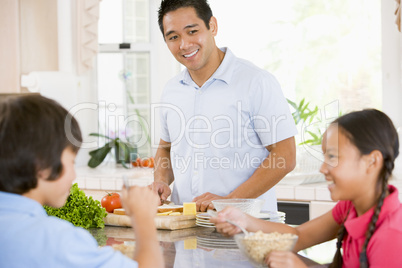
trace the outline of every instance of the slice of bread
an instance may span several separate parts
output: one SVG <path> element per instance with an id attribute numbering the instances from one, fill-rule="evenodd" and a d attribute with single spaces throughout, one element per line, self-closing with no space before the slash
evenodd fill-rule
<path id="1" fill-rule="evenodd" d="M 167 211 L 178 212 L 183 212 L 183 206 L 179 205 L 165 205 L 167 204 L 160 206 L 158 208 L 158 213 L 169 212 Z"/>
<path id="2" fill-rule="evenodd" d="M 121 215 L 125 215 L 125 211 L 124 208 L 120 208 L 118 209 L 114 209 L 113 213 L 116 214 Z"/>
<path id="3" fill-rule="evenodd" d="M 183 212 L 183 206 L 177 205 L 165 205 L 167 204 L 160 206 L 159 205 L 157 213 L 172 212 Z M 126 215 L 124 208 L 120 208 L 118 209 L 114 209 L 113 213 L 119 215 Z"/>

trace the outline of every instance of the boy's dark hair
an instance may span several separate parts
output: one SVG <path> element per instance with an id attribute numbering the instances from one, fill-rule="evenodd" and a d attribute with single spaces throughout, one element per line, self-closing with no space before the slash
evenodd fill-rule
<path id="1" fill-rule="evenodd" d="M 64 149 L 69 148 L 74 152 L 77 153 L 82 142 L 81 132 L 78 123 L 74 117 L 65 109 L 55 101 L 36 94 L 30 94 L 25 96 L 11 97 L 0 103 L 0 191 L 21 194 L 25 193 L 32 189 L 36 188 L 38 181 L 37 177 L 38 171 L 49 169 L 50 173 L 48 180 L 55 180 L 59 178 L 63 170 L 61 159 L 61 155 Z"/>
<path id="2" fill-rule="evenodd" d="M 163 21 L 163 17 L 169 12 L 174 11 L 180 8 L 190 7 L 194 8 L 198 17 L 203 20 L 208 30 L 210 28 L 209 23 L 212 16 L 213 16 L 212 11 L 207 1 L 208 0 L 162 0 L 160 7 L 158 11 L 158 23 L 163 36 L 164 34 Z"/>

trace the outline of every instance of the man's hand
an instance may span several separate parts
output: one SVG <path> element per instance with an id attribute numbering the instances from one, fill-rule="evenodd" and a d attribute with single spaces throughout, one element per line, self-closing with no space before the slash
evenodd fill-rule
<path id="1" fill-rule="evenodd" d="M 214 207 L 212 203 L 211 202 L 212 200 L 221 199 L 226 199 L 227 197 L 216 195 L 209 192 L 207 192 L 195 198 L 194 197 L 193 202 L 196 202 L 196 207 L 197 211 L 204 212 L 208 210 L 209 209 L 214 209 Z"/>
<path id="2" fill-rule="evenodd" d="M 171 194 L 171 190 L 168 184 L 164 182 L 158 181 L 154 181 L 153 183 L 149 185 L 149 188 L 159 195 L 159 205 L 162 205 L 164 201 L 168 200 L 167 199 Z"/>

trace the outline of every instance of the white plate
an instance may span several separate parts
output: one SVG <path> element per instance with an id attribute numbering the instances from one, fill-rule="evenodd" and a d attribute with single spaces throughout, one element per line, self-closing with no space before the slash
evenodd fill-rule
<path id="1" fill-rule="evenodd" d="M 197 218 L 209 219 L 211 216 L 207 213 L 200 213 L 196 215 L 196 219 Z"/>
<path id="2" fill-rule="evenodd" d="M 197 246 L 200 247 L 210 249 L 238 249 L 238 248 L 237 244 L 225 245 L 214 244 L 204 243 L 201 242 L 201 243 L 197 241 Z"/>
<path id="3" fill-rule="evenodd" d="M 265 211 L 261 211 L 259 215 L 258 214 L 257 218 L 264 219 L 273 219 L 271 218 L 275 219 L 278 218 L 285 217 L 286 214 L 283 212 L 278 211 L 276 212 Z"/>
<path id="4" fill-rule="evenodd" d="M 276 211 L 278 212 L 266 211 L 262 211 L 255 217 L 262 219 L 273 219 L 284 218 L 286 214 L 284 212 Z M 196 219 L 201 220 L 208 220 L 212 217 L 207 213 L 201 213 L 196 215 Z"/>
<path id="5" fill-rule="evenodd" d="M 196 225 L 199 226 L 204 227 L 215 228 L 215 225 L 210 225 L 202 223 L 200 223 L 196 221 Z"/>
<path id="6" fill-rule="evenodd" d="M 230 241 L 218 240 L 214 241 L 210 240 L 204 240 L 197 238 L 197 243 L 209 244 L 214 245 L 214 244 L 221 245 L 236 245 L 236 242 L 234 241 Z"/>
<path id="7" fill-rule="evenodd" d="M 199 224 L 213 226 L 215 226 L 214 223 L 210 223 L 202 222 L 196 220 L 196 225 L 198 223 Z"/>
<path id="8" fill-rule="evenodd" d="M 197 218 L 196 221 L 207 223 L 211 223 L 209 220 Z"/>

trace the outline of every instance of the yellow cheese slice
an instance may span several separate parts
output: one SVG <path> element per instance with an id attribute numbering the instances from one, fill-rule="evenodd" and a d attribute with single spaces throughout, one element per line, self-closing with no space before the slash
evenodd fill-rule
<path id="1" fill-rule="evenodd" d="M 184 248 L 185 250 L 190 249 L 197 249 L 197 239 L 195 238 L 192 238 L 184 240 Z"/>
<path id="2" fill-rule="evenodd" d="M 167 212 L 157 213 L 156 216 L 167 216 L 171 214 L 172 212 L 173 211 L 169 211 Z"/>
<path id="3" fill-rule="evenodd" d="M 168 215 L 170 216 L 178 216 L 183 215 L 179 212 L 173 212 Z"/>
<path id="4" fill-rule="evenodd" d="M 186 203 L 187 202 L 183 203 L 183 215 L 196 215 L 196 203 L 194 202 L 188 202 Z"/>

